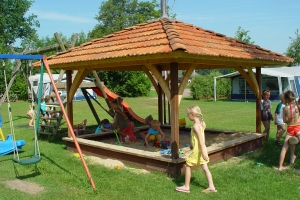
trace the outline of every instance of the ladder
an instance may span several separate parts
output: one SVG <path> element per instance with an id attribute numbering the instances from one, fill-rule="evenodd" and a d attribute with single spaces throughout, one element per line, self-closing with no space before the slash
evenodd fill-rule
<path id="1" fill-rule="evenodd" d="M 40 128 L 38 134 L 41 135 L 56 135 L 59 129 L 61 121 L 62 121 L 63 114 L 60 107 L 58 103 L 48 103 L 47 106 L 52 108 L 52 110 L 45 110 L 46 114 L 43 114 L 41 110 L 41 115 L 40 119 L 41 121 L 39 127 L 40 125 Z M 64 103 L 64 107 L 66 104 L 67 103 Z"/>

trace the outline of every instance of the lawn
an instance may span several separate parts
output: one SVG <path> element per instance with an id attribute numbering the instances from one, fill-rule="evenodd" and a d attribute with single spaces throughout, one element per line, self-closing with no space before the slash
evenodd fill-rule
<path id="1" fill-rule="evenodd" d="M 61 129 L 57 136 L 53 138 L 43 137 L 38 140 L 43 160 L 37 164 L 40 173 L 35 172 L 34 165 L 22 166 L 12 162 L 13 154 L 0 157 L 1 173 L 0 199 L 92 199 L 157 199 L 226 199 L 230 200 L 237 199 L 298 199 L 300 195 L 300 186 L 299 182 L 300 174 L 295 170 L 300 168 L 300 160 L 297 160 L 290 170 L 278 172 L 274 168 L 278 163 L 280 148 L 274 145 L 276 127 L 272 123 L 270 138 L 264 145 L 263 149 L 241 155 L 240 159 L 236 158 L 209 164 L 218 193 L 204 194 L 200 192 L 208 185 L 202 170 L 198 169 L 192 172 L 191 193 L 185 194 L 176 192 L 175 187 L 184 183 L 184 175 L 174 179 L 160 172 L 150 172 L 146 174 L 141 174 L 121 168 L 121 170 L 107 168 L 98 164 L 93 164 L 87 159 L 88 166 L 97 189 L 93 190 L 79 158 L 75 157 L 72 152 L 66 151 L 64 142 L 60 139 L 66 135 L 66 124 L 64 120 Z M 181 100 L 180 113 L 180 118 L 186 117 L 186 107 L 195 104 L 200 106 L 208 128 L 247 131 L 255 132 L 255 102 L 207 101 L 194 101 L 188 97 Z M 16 139 L 26 139 L 26 144 L 19 154 L 22 159 L 32 156 L 34 147 L 33 143 L 34 133 L 32 127 L 27 126 L 29 120 L 25 113 L 28 108 L 28 102 L 11 102 L 14 127 Z M 139 116 L 144 117 L 150 114 L 157 118 L 157 101 L 154 94 L 148 97 L 132 98 L 124 98 Z M 19 179 L 43 186 L 43 191 L 37 194 L 30 194 L 5 187 L 3 181 L 16 180 L 16 171 L 19 175 Z M 97 125 L 86 102 L 74 102 L 74 123 L 80 123 L 84 118 L 88 119 L 89 131 L 93 131 Z M 3 120 L 3 125 L 2 129 L 5 136 L 10 132 L 7 108 L 7 103 L 4 103 L 1 109 Z M 110 118 L 97 104 L 93 102 L 101 119 Z M 100 103 L 105 106 L 104 99 L 99 99 Z M 300 158 L 298 146 L 295 154 Z M 288 152 L 285 164 L 288 164 L 289 153 Z M 192 122 L 187 122 L 189 127 Z M 136 166 L 128 166 L 136 169 Z M 272 106 L 275 107 L 275 101 Z"/>

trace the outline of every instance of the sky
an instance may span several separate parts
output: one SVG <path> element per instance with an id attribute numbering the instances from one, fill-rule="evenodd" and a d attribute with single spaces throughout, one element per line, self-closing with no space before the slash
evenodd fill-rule
<path id="1" fill-rule="evenodd" d="M 295 31 L 300 28 L 300 0 L 294 0 L 208 0 L 167 0 L 167 4 L 171 9 L 171 13 L 176 14 L 176 20 L 191 24 L 198 27 L 220 33 L 229 37 L 234 37 L 239 25 L 243 29 L 247 31 L 253 42 L 259 46 L 281 54 L 285 53 L 291 41 L 290 37 L 296 38 Z M 37 19 L 40 23 L 40 28 L 37 28 L 37 32 L 40 38 L 48 36 L 52 37 L 55 32 L 60 32 L 69 38 L 73 33 L 85 32 L 86 34 L 94 28 L 97 23 L 95 18 L 99 11 L 99 8 L 103 0 L 55 0 L 48 1 L 42 0 L 35 0 L 28 13 L 33 13 L 37 15 Z"/>

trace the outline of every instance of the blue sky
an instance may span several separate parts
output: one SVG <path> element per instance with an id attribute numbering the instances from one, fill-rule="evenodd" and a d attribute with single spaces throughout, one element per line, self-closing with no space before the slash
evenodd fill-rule
<path id="1" fill-rule="evenodd" d="M 245 30 L 249 30 L 248 34 L 255 43 L 257 45 L 275 52 L 283 54 L 286 50 L 291 41 L 289 37 L 295 38 L 295 31 L 300 28 L 300 0 L 294 0 L 209 0 L 168 0 L 166 4 L 171 8 L 171 12 L 177 14 L 176 19 L 206 29 L 223 34 L 229 37 L 234 37 L 239 25 Z M 38 28 L 38 35 L 41 37 L 52 37 L 55 32 L 60 32 L 64 35 L 70 37 L 73 33 L 77 33 L 83 31 L 88 34 L 98 22 L 94 18 L 98 13 L 102 0 L 54 0 L 48 1 L 40 0 L 36 0 L 28 12 L 36 14 L 40 23 L 40 28 Z"/>

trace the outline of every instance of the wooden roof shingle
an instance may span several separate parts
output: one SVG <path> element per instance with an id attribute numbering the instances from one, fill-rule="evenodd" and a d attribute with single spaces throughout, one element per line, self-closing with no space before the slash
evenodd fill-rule
<path id="1" fill-rule="evenodd" d="M 233 62 L 240 66 L 246 66 L 251 63 L 255 66 L 278 65 L 285 65 L 293 61 L 293 59 L 269 50 L 234 39 L 218 33 L 178 21 L 173 21 L 167 18 L 163 18 L 158 20 L 136 25 L 98 39 L 94 39 L 77 47 L 72 48 L 67 51 L 58 53 L 47 58 L 50 68 L 61 69 L 77 69 L 82 66 L 94 69 L 102 68 L 105 66 L 111 66 L 126 69 L 126 66 L 137 66 L 136 70 L 145 63 L 150 63 L 155 64 L 171 62 L 186 63 L 194 63 L 200 66 L 207 64 L 216 64 L 225 67 L 232 67 Z M 36 62 L 35 66 L 39 65 Z"/>

